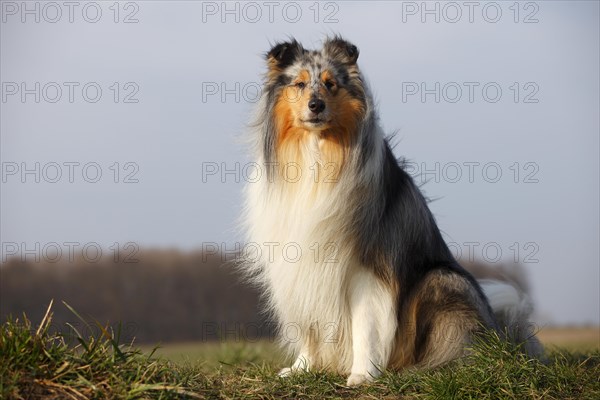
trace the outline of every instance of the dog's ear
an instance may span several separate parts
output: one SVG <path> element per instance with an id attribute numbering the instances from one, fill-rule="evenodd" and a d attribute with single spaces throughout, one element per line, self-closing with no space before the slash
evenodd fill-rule
<path id="1" fill-rule="evenodd" d="M 349 64 L 355 64 L 357 60 L 359 55 L 359 51 L 357 47 L 353 44 L 345 40 L 339 36 L 335 36 L 335 37 L 327 39 L 324 44 L 324 48 L 327 53 L 333 58 L 337 59 L 344 63 Z"/>
<path id="2" fill-rule="evenodd" d="M 266 55 L 267 62 L 270 70 L 281 71 L 294 62 L 303 52 L 302 46 L 294 39 L 288 42 L 278 43 L 272 47 L 270 51 Z"/>

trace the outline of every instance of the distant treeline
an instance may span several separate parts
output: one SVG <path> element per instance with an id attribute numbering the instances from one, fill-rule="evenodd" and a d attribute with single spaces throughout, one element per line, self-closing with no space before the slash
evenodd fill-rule
<path id="1" fill-rule="evenodd" d="M 57 331 L 68 332 L 67 322 L 84 334 L 97 334 L 102 330 L 95 324 L 109 325 L 115 329 L 120 321 L 123 341 L 134 340 L 138 343 L 151 343 L 180 341 L 251 340 L 273 336 L 273 329 L 265 316 L 260 313 L 259 296 L 256 290 L 243 282 L 232 263 L 225 262 L 220 255 L 164 250 L 147 250 L 137 253 L 135 259 L 105 257 L 96 262 L 90 262 L 83 259 L 71 262 L 64 261 L 52 263 L 12 258 L 0 266 L 0 320 L 5 321 L 7 317 L 21 318 L 24 312 L 35 325 L 41 320 L 50 301 L 54 299 L 53 326 Z M 502 278 L 506 276 L 526 290 L 526 280 L 519 265 L 491 266 L 480 263 L 465 265 L 477 278 L 488 277 Z M 89 328 L 61 302 L 65 302 L 90 323 Z"/>
<path id="2" fill-rule="evenodd" d="M 103 325 L 109 324 L 115 329 L 120 321 L 123 340 L 129 341 L 135 337 L 136 342 L 146 343 L 227 339 L 232 340 L 255 340 L 272 334 L 272 330 L 259 310 L 259 297 L 257 291 L 242 282 L 231 263 L 227 263 L 218 255 L 205 255 L 200 252 L 160 251 L 139 251 L 134 260 L 124 259 L 116 261 L 110 256 L 92 263 L 83 260 L 53 263 L 22 261 L 18 258 L 10 259 L 0 267 L 0 317 L 3 322 L 9 316 L 20 318 L 24 312 L 32 322 L 39 323 L 50 301 L 54 298 L 53 323 L 57 331 L 65 332 L 67 322 L 82 332 L 96 333 L 100 330 L 95 321 Z M 78 314 L 92 323 L 88 327 L 64 305 L 63 301 L 70 305 Z"/>

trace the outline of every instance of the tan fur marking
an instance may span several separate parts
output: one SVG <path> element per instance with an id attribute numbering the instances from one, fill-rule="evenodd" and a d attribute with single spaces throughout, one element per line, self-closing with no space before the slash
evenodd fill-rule
<path id="1" fill-rule="evenodd" d="M 331 89 L 334 94 L 337 89 L 338 89 L 337 82 L 334 75 L 328 70 L 322 72 L 320 78 L 322 83 L 324 84 L 328 82 L 330 82 L 334 84 L 334 85 Z"/>
<path id="2" fill-rule="evenodd" d="M 292 162 L 301 163 L 299 146 L 301 145 L 300 141 L 303 140 L 307 133 L 305 129 L 299 124 L 299 115 L 301 104 L 307 104 L 309 97 L 306 90 L 302 91 L 297 86 L 289 86 L 284 88 L 282 93 L 274 107 L 275 123 L 277 133 L 276 144 L 276 148 L 278 160 L 281 164 Z"/>
<path id="3" fill-rule="evenodd" d="M 301 82 L 305 82 L 303 83 L 308 84 L 309 83 L 311 78 L 310 75 L 309 71 L 305 69 L 301 70 L 298 76 L 294 81 L 295 84 Z"/>
<path id="4" fill-rule="evenodd" d="M 412 298 L 405 312 L 401 317 L 396 346 L 389 364 L 390 369 L 400 369 L 411 366 L 422 368 L 430 368 L 443 364 L 464 354 L 465 350 L 465 344 L 469 341 L 472 334 L 478 330 L 479 326 L 478 311 L 474 308 L 475 300 L 467 298 L 474 296 L 470 285 L 461 276 L 439 272 L 431 272 L 423 281 Z M 426 347 L 417 354 L 418 349 L 416 346 L 417 340 L 423 340 L 423 337 L 416 337 L 423 332 L 418 332 L 419 323 L 422 318 L 430 319 L 431 327 L 427 334 Z M 463 294 L 467 297 L 463 303 L 457 305 L 451 309 L 443 309 L 446 304 L 448 297 L 458 292 Z M 426 310 L 434 315 L 422 315 Z"/>
<path id="5" fill-rule="evenodd" d="M 362 102 L 352 97 L 345 89 L 341 88 L 333 95 L 323 96 L 327 106 L 330 110 L 332 117 L 330 127 L 321 133 L 320 149 L 324 159 L 328 162 L 332 162 L 340 166 L 339 171 L 342 169 L 352 144 L 356 139 L 358 122 L 365 112 Z"/>

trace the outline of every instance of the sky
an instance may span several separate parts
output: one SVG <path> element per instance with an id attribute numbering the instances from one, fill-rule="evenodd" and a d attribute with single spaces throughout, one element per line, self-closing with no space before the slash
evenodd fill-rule
<path id="1" fill-rule="evenodd" d="M 191 250 L 214 246 L 230 251 L 243 241 L 237 223 L 242 207 L 242 190 L 250 179 L 250 156 L 244 144 L 266 67 L 263 56 L 273 43 L 295 36 L 306 48 L 318 48 L 326 35 L 340 34 L 360 48 L 359 65 L 376 98 L 381 124 L 389 134 L 396 132 L 394 153 L 409 160 L 410 172 L 433 202 L 429 205 L 454 255 L 486 261 L 493 265 L 519 261 L 530 279 L 538 323 L 600 324 L 599 191 L 599 3 L 594 1 L 508 2 L 418 2 L 366 1 L 304 2 L 214 2 L 174 1 L 22 2 L 2 1 L 0 33 L 0 135 L 1 184 L 0 205 L 2 261 L 12 254 L 30 259 L 84 254 L 93 259 L 95 252 L 155 247 Z"/>

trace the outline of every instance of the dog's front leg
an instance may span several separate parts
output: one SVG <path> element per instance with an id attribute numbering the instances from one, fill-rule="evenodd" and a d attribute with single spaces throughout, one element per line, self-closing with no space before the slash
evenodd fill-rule
<path id="1" fill-rule="evenodd" d="M 352 277 L 349 296 L 350 301 L 353 359 L 350 376 L 347 381 L 348 386 L 358 385 L 366 381 L 371 381 L 380 376 L 387 365 L 393 346 L 396 331 L 397 323 L 392 290 L 380 280 L 369 270 L 361 269 Z"/>

